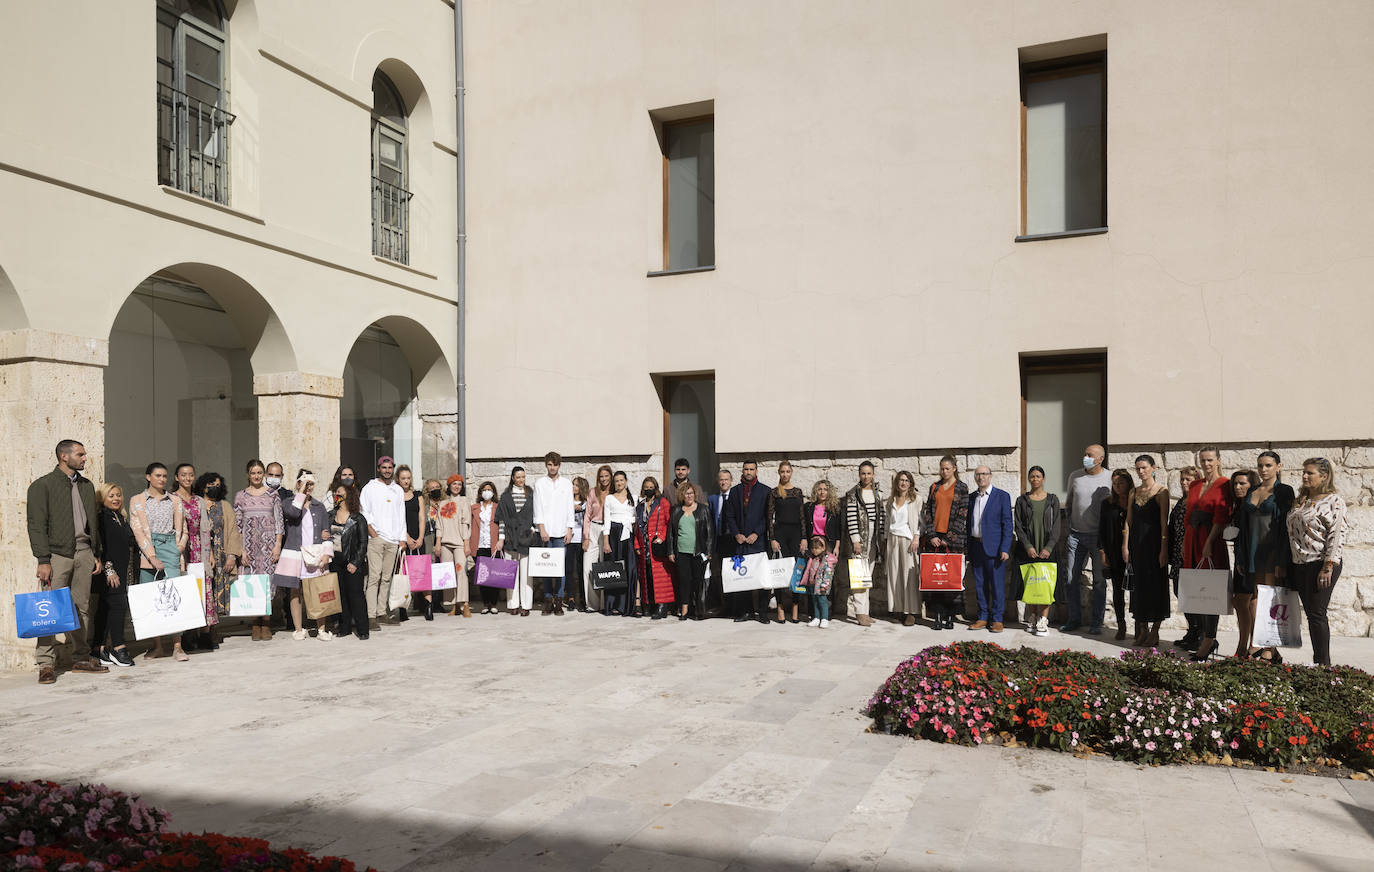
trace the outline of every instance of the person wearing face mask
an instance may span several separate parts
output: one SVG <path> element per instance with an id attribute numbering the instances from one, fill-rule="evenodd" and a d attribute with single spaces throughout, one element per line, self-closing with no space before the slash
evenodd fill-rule
<path id="1" fill-rule="evenodd" d="M 483 481 L 478 488 L 478 501 L 470 507 L 470 527 L 467 552 L 475 559 L 481 557 L 492 557 L 495 543 L 499 541 L 499 524 L 496 514 L 496 486 L 490 481 Z M 499 588 L 479 586 L 483 606 L 481 614 L 496 614 L 499 594 Z"/>
<path id="2" fill-rule="evenodd" d="M 537 532 L 533 522 L 533 489 L 525 484 L 526 474 L 522 466 L 515 466 L 512 470 L 509 485 L 498 501 L 497 517 L 499 528 L 499 537 L 495 551 L 518 561 L 518 572 L 516 584 L 508 593 L 508 609 L 512 615 L 529 616 L 533 603 L 533 588 L 528 572 L 528 550 L 535 540 Z"/>
<path id="3" fill-rule="evenodd" d="M 468 557 L 467 545 L 472 531 L 472 506 L 465 492 L 463 475 L 455 474 L 449 476 L 446 483 L 448 497 L 439 492 L 437 496 L 431 495 L 436 528 L 436 549 L 438 562 L 450 562 L 454 564 L 457 586 L 452 593 L 452 601 L 448 611 L 449 615 L 471 616 L 466 568 Z"/>
<path id="4" fill-rule="evenodd" d="M 278 462 L 271 462 L 266 465 L 264 483 L 267 488 L 274 493 L 284 510 L 294 497 L 294 490 L 284 486 L 284 467 Z M 273 614 L 269 619 L 269 623 L 275 623 L 294 632 L 300 625 L 293 623 L 293 614 L 287 606 L 290 597 L 286 590 L 274 586 L 273 591 L 274 601 Z"/>
<path id="5" fill-rule="evenodd" d="M 1094 634 L 1101 634 L 1106 605 L 1106 582 L 1098 540 L 1098 532 L 1103 504 L 1111 493 L 1112 473 L 1103 466 L 1105 451 L 1102 445 L 1095 444 L 1087 446 L 1082 462 L 1084 467 L 1069 474 L 1066 490 L 1066 511 L 1070 525 L 1066 563 L 1065 592 L 1069 619 L 1059 628 L 1061 632 L 1074 632 L 1082 627 L 1081 577 L 1085 563 L 1090 563 L 1092 575 L 1092 623 L 1089 631 Z"/>
<path id="6" fill-rule="evenodd" d="M 666 619 L 670 607 L 674 602 L 673 573 L 668 561 L 670 551 L 669 538 L 669 522 L 672 509 L 666 498 L 660 493 L 657 479 L 649 475 L 642 483 L 642 499 L 636 508 L 635 543 L 640 577 L 644 580 L 642 588 L 646 613 L 651 611 L 653 620 Z"/>
<path id="7" fill-rule="evenodd" d="M 360 497 L 360 508 L 368 523 L 367 574 L 365 591 L 369 609 L 369 630 L 379 630 L 381 619 L 388 614 L 391 580 L 396 568 L 399 550 L 406 537 L 405 495 L 394 479 L 396 467 L 392 456 L 383 456 L 377 460 L 377 476 L 363 488 Z"/>
<path id="8" fill-rule="evenodd" d="M 302 580 L 318 577 L 328 572 L 332 554 L 332 534 L 327 511 L 322 502 L 314 498 L 315 480 L 311 469 L 298 469 L 293 497 L 283 508 L 285 529 L 282 552 L 272 580 L 274 586 L 285 591 L 294 626 L 293 639 L 301 642 L 309 637 L 303 623 Z M 317 623 L 317 638 L 325 641 L 335 638 L 322 618 Z"/>
<path id="9" fill-rule="evenodd" d="M 196 480 L 193 489 L 200 519 L 198 553 L 205 570 L 205 597 L 207 628 L 200 633 L 199 648 L 213 650 L 218 649 L 220 640 L 218 625 L 221 618 L 229 615 L 230 588 L 242 553 L 242 546 L 231 503 L 227 500 L 222 476 L 215 472 L 206 472 Z"/>
<path id="10" fill-rule="evenodd" d="M 280 554 L 284 532 L 284 521 L 281 504 L 274 490 L 266 487 L 264 466 L 260 460 L 252 459 L 246 466 L 248 486 L 236 493 L 233 501 L 235 520 L 242 545 L 242 569 L 245 574 L 271 576 Z M 254 618 L 251 637 L 255 641 L 267 641 L 273 639 L 268 617 Z"/>
<path id="11" fill-rule="evenodd" d="M 734 557 L 765 552 L 768 546 L 766 535 L 769 488 L 757 479 L 757 462 L 751 459 L 743 463 L 740 483 L 731 490 L 724 504 L 724 537 L 733 545 Z M 726 595 L 732 604 L 736 622 L 755 620 L 764 624 L 770 623 L 769 617 L 759 604 L 764 601 L 758 589 Z"/>
<path id="12" fill-rule="evenodd" d="M 328 509 L 333 510 L 335 503 L 335 496 L 340 486 L 349 487 L 356 487 L 356 477 L 353 468 L 345 465 L 337 467 L 326 493 L 322 495 L 322 501 Z"/>

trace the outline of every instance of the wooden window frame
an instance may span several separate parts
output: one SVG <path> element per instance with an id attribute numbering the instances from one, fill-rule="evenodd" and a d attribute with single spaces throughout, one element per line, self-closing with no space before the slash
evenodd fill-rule
<path id="1" fill-rule="evenodd" d="M 667 272 L 685 272 L 714 268 L 714 263 L 682 270 L 673 270 L 670 265 L 670 188 L 669 131 L 674 127 L 700 123 L 708 121 L 712 122 L 712 133 L 714 134 L 714 112 L 662 122 L 660 131 L 662 178 L 662 271 Z"/>
<path id="2" fill-rule="evenodd" d="M 1104 448 L 1108 446 L 1108 353 L 1104 350 L 1098 351 L 1040 354 L 1021 354 L 1019 361 L 1020 405 L 1020 482 L 1024 483 L 1027 471 L 1027 384 L 1029 376 L 1087 372 L 1100 372 L 1102 376 L 1100 401 L 1101 415 L 1100 426 Z"/>
<path id="3" fill-rule="evenodd" d="M 1102 77 L 1101 108 L 1102 118 L 1101 148 L 1102 152 L 1101 181 L 1102 190 L 1101 227 L 1108 227 L 1108 113 L 1108 83 L 1107 50 L 1102 50 L 1054 59 L 1021 63 L 1019 79 L 1020 150 L 1020 208 L 1019 237 L 1025 237 L 1027 232 L 1027 130 L 1026 87 L 1028 83 L 1070 77 L 1092 72 L 1100 72 Z M 1037 234 L 1037 236 L 1073 235 L 1083 233 L 1085 229 L 1065 230 L 1058 234 Z"/>

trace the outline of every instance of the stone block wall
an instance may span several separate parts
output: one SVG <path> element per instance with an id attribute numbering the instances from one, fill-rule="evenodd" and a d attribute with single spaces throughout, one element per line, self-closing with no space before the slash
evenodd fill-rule
<path id="1" fill-rule="evenodd" d="M 1283 479 L 1297 489 L 1302 462 L 1309 457 L 1326 457 L 1334 465 L 1337 488 L 1348 504 L 1348 520 L 1343 573 L 1333 594 L 1328 615 L 1333 634 L 1349 636 L 1374 636 L 1374 440 L 1294 443 L 1228 443 L 1219 445 L 1224 474 L 1254 467 L 1258 452 L 1269 447 L 1283 457 Z M 738 482 L 740 464 L 747 458 L 758 461 L 761 481 L 775 483 L 778 463 L 785 458 L 794 466 L 793 482 L 809 493 L 816 480 L 828 479 L 842 494 L 857 483 L 858 465 L 866 460 L 872 461 L 884 495 L 890 491 L 892 478 L 901 469 L 913 473 L 921 498 L 937 479 L 940 457 L 951 453 L 958 461 L 960 477 L 972 487 L 972 472 L 979 464 L 991 467 L 994 484 L 1015 496 L 1023 491 L 1020 448 L 998 446 L 955 450 L 933 449 L 869 452 L 835 452 L 804 454 L 761 453 L 720 455 L 720 467 L 731 470 Z M 1168 484 L 1172 499 L 1180 498 L 1179 470 L 1194 464 L 1200 444 L 1113 445 L 1108 455 L 1108 468 L 1134 470 L 1135 457 L 1150 453 L 1158 464 L 1157 479 Z M 634 493 L 645 475 L 663 476 L 662 454 L 609 458 L 565 458 L 564 474 L 583 475 L 592 481 L 596 467 L 605 462 L 628 473 Z M 542 474 L 542 458 L 521 460 L 473 459 L 468 465 L 470 486 L 489 478 L 504 490 L 511 465 L 521 463 L 531 477 Z M 713 491 L 716 470 L 693 471 L 693 477 L 708 493 Z M 881 612 L 886 599 L 878 584 L 872 597 L 875 614 Z M 1182 631 L 1186 623 L 1176 609 L 1165 627 Z M 1221 619 L 1223 629 L 1235 629 L 1233 615 Z M 971 590 L 966 593 L 970 608 L 974 598 Z M 1086 598 L 1089 584 L 1081 585 Z M 1110 596 L 1107 616 L 1111 624 Z"/>

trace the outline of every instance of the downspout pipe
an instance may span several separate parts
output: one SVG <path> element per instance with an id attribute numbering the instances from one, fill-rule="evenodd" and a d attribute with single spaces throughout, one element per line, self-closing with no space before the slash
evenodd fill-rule
<path id="1" fill-rule="evenodd" d="M 465 398 L 466 360 L 465 314 L 466 282 L 465 177 L 466 150 L 465 143 L 465 109 L 463 31 L 463 0 L 454 0 L 454 45 L 457 160 L 456 174 L 457 278 L 457 464 L 459 473 L 467 477 L 466 406 Z"/>

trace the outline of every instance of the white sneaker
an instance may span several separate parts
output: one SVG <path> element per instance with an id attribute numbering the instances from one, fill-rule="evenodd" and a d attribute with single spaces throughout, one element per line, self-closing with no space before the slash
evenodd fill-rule
<path id="1" fill-rule="evenodd" d="M 831 622 L 827 619 L 822 619 L 824 620 L 820 620 L 818 626 L 822 629 L 828 628 Z"/>
<path id="2" fill-rule="evenodd" d="M 319 629 L 317 632 L 317 638 L 321 640 L 331 640 L 335 638 L 335 635 L 327 629 Z"/>
<path id="3" fill-rule="evenodd" d="M 821 626 L 821 618 L 813 618 L 808 624 L 808 626 L 813 628 Z"/>
<path id="4" fill-rule="evenodd" d="M 308 633 L 302 628 L 298 628 L 293 633 L 293 639 L 297 641 L 306 640 Z"/>

